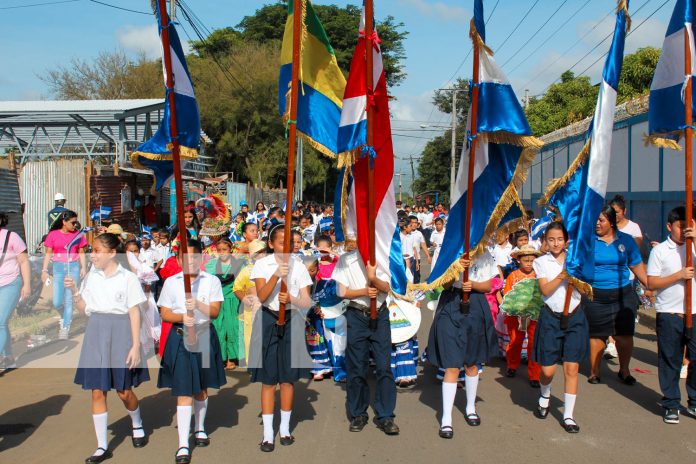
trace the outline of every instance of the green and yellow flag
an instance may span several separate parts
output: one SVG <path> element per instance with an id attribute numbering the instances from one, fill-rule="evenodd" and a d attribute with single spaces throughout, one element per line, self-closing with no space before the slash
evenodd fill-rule
<path id="1" fill-rule="evenodd" d="M 337 138 L 346 81 L 338 65 L 334 51 L 310 1 L 302 0 L 302 26 L 297 125 L 297 131 L 310 145 L 325 155 L 332 157 L 337 156 Z M 290 0 L 288 4 L 288 13 L 281 53 L 281 66 L 279 78 L 279 110 L 286 123 L 289 118 L 290 106 L 290 89 L 292 70 L 294 2 Z"/>

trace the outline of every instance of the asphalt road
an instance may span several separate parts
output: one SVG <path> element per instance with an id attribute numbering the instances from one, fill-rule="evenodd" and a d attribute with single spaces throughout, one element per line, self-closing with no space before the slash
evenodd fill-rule
<path id="1" fill-rule="evenodd" d="M 246 372 L 236 371 L 228 374 L 228 383 L 221 391 L 211 393 L 207 423 L 212 443 L 210 447 L 193 450 L 193 462 L 252 462 L 260 459 L 282 463 L 359 462 L 550 462 L 579 463 L 609 461 L 640 463 L 687 463 L 696 460 L 696 419 L 684 415 L 678 426 L 662 424 L 656 370 L 655 337 L 647 326 L 640 325 L 632 367 L 639 384 L 630 387 L 620 384 L 616 376 L 617 366 L 613 361 L 603 367 L 602 384 L 593 386 L 586 383 L 587 365 L 583 370 L 575 417 L 582 428 L 579 435 L 568 435 L 561 427 L 562 377 L 554 381 L 551 415 L 544 422 L 533 417 L 538 391 L 528 387 L 523 367 L 515 379 L 505 379 L 503 361 L 497 360 L 485 369 L 479 389 L 478 411 L 483 420 L 479 428 L 468 427 L 464 420 L 465 394 L 460 390 L 455 403 L 454 440 L 442 440 L 437 435 L 441 389 L 431 366 L 420 366 L 418 384 L 414 389 L 399 391 L 396 414 L 402 431 L 399 437 L 387 437 L 371 424 L 361 433 L 349 433 L 345 412 L 345 391 L 328 379 L 322 382 L 302 382 L 297 385 L 293 423 L 297 442 L 289 448 L 277 445 L 275 453 L 263 454 L 257 448 L 263 431 L 260 422 L 260 387 L 250 384 Z M 24 367 L 0 376 L 0 463 L 80 463 L 93 451 L 96 443 L 90 415 L 90 395 L 72 383 L 73 369 Z M 153 380 L 137 388 L 146 429 L 152 439 L 146 449 L 133 449 L 129 439 L 130 420 L 114 393 L 110 398 L 110 448 L 114 450 L 114 458 L 107 462 L 150 463 L 171 463 L 178 443 L 175 425 L 175 401 L 167 391 L 158 391 Z M 45 347 L 24 360 L 31 366 L 40 358 L 62 366 L 77 355 L 79 337 L 66 342 L 58 342 Z M 432 314 L 425 309 L 420 336 L 424 345 Z M 151 369 L 151 378 L 156 379 L 156 369 Z"/>

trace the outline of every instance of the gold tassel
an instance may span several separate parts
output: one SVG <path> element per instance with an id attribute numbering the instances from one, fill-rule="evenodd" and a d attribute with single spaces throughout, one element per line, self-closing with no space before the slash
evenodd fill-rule
<path id="1" fill-rule="evenodd" d="M 626 32 L 630 31 L 631 27 L 631 20 L 628 9 L 627 1 L 625 0 L 619 0 L 617 6 L 616 13 L 618 14 L 622 9 L 625 13 L 626 23 Z"/>
<path id="2" fill-rule="evenodd" d="M 651 145 L 660 148 L 665 148 L 674 150 L 681 151 L 682 149 L 678 142 L 670 138 L 666 138 L 665 136 L 670 135 L 677 135 L 680 139 L 683 134 L 681 130 L 669 133 L 648 135 L 644 133 L 644 145 L 647 146 Z"/>
<path id="3" fill-rule="evenodd" d="M 575 173 L 579 167 L 585 163 L 589 157 L 590 151 L 591 140 L 589 138 L 567 171 L 562 177 L 553 179 L 549 182 L 542 197 L 538 200 L 537 204 L 540 206 L 545 206 L 550 202 L 551 198 L 556 191 L 567 183 L 567 182 Z"/>
<path id="4" fill-rule="evenodd" d="M 475 46 L 477 46 L 485 51 L 489 56 L 493 56 L 494 52 L 487 46 L 476 29 L 473 17 L 470 22 L 470 33 L 469 35 L 473 42 Z"/>

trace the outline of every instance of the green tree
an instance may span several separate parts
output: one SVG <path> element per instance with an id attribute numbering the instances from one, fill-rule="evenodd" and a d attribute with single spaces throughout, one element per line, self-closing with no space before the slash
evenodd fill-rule
<path id="1" fill-rule="evenodd" d="M 661 50 L 653 47 L 646 47 L 640 49 L 631 55 L 627 55 L 624 59 L 619 85 L 618 94 L 618 102 L 621 103 L 648 94 L 652 80 L 661 52 Z"/>
<path id="2" fill-rule="evenodd" d="M 561 76 L 561 82 L 551 85 L 544 96 L 538 99 L 532 98 L 526 112 L 529 124 L 534 135 L 539 136 L 556 130 L 583 119 L 592 114 L 594 110 L 598 93 L 598 88 L 592 85 L 589 77 L 585 76 L 576 77 L 571 71 L 566 71 Z"/>
<path id="3" fill-rule="evenodd" d="M 457 118 L 459 124 L 465 124 L 468 111 L 470 106 L 469 83 L 467 79 L 458 78 L 452 87 L 457 90 Z M 447 114 L 451 114 L 452 110 L 452 90 L 435 90 L 432 102 L 437 108 L 440 111 Z"/>
<path id="4" fill-rule="evenodd" d="M 241 33 L 230 27 L 215 30 L 203 41 L 192 41 L 190 44 L 194 51 L 201 57 L 208 57 L 228 54 L 233 50 L 235 46 L 239 46 L 242 41 Z"/>
<path id="5" fill-rule="evenodd" d="M 348 5 L 344 8 L 333 5 L 314 5 L 315 10 L 326 31 L 336 55 L 339 66 L 347 76 L 357 39 L 357 30 L 360 18 L 361 8 L 353 5 Z M 388 85 L 393 87 L 398 85 L 405 79 L 406 73 L 402 62 L 406 59 L 405 49 L 403 43 L 408 34 L 404 29 L 404 24 L 390 15 L 381 20 L 377 20 L 377 30 L 381 40 L 384 66 Z M 244 40 L 265 43 L 282 41 L 287 17 L 287 7 L 285 2 L 280 2 L 265 6 L 256 11 L 254 15 L 244 17 L 236 27 Z"/>
<path id="6" fill-rule="evenodd" d="M 422 153 L 418 168 L 418 175 L 414 182 L 413 188 L 416 194 L 426 191 L 437 190 L 441 192 L 441 198 L 443 202 L 449 202 L 450 182 L 449 168 L 451 164 L 451 131 L 448 130 L 441 136 L 436 137 L 427 143 Z M 462 147 L 465 136 L 465 132 L 462 125 L 457 132 L 457 137 L 455 162 L 456 164 L 455 168 L 457 170 L 461 155 Z"/>

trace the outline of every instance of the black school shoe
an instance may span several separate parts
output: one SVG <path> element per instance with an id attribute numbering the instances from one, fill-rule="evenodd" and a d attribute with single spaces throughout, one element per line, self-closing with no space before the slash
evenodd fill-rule
<path id="1" fill-rule="evenodd" d="M 190 449 L 187 447 L 182 447 L 177 450 L 177 451 L 175 455 L 175 464 L 188 464 L 191 462 L 191 458 Z M 183 450 L 182 449 L 186 450 L 186 454 L 180 455 L 178 455 L 179 451 Z"/>
<path id="2" fill-rule="evenodd" d="M 465 420 L 469 426 L 476 427 L 476 426 L 480 426 L 481 422 L 480 415 L 479 417 L 477 413 L 473 413 L 465 416 Z"/>
<path id="3" fill-rule="evenodd" d="M 356 416 L 358 417 L 353 417 L 350 422 L 349 431 L 352 432 L 361 432 L 367 424 L 369 419 L 365 416 Z"/>
<path id="4" fill-rule="evenodd" d="M 93 455 L 84 460 L 86 464 L 100 463 L 112 457 L 112 453 L 110 450 L 102 448 L 97 448 L 97 451 L 101 450 L 105 452 L 104 453 L 100 455 Z"/>
<path id="5" fill-rule="evenodd" d="M 514 378 L 516 375 L 517 370 L 515 369 L 507 369 L 506 373 L 506 377 L 510 378 Z"/>
<path id="6" fill-rule="evenodd" d="M 534 411 L 534 416 L 542 420 L 547 418 L 549 413 L 549 408 L 547 407 L 545 408 L 539 405 L 537 405 L 537 407 Z"/>
<path id="7" fill-rule="evenodd" d="M 260 451 L 265 452 L 273 452 L 275 447 L 273 442 L 268 442 L 264 441 L 259 445 L 260 447 Z"/>
<path id="8" fill-rule="evenodd" d="M 574 433 L 579 433 L 580 429 L 580 428 L 577 424 L 574 419 L 570 418 L 565 418 L 563 421 L 563 426 L 566 432 L 569 433 L 576 434 Z"/>
<path id="9" fill-rule="evenodd" d="M 148 437 L 149 436 L 145 435 L 142 437 L 137 437 L 131 436 L 132 440 L 132 444 L 134 448 L 140 448 L 145 447 L 148 443 Z M 138 428 L 133 428 L 134 432 L 136 430 L 143 430 L 143 427 L 136 427 Z"/>
<path id="10" fill-rule="evenodd" d="M 450 426 L 443 426 L 439 428 L 439 433 L 438 431 L 439 437 L 440 437 L 444 439 L 452 439 L 453 437 L 453 428 Z"/>
<path id="11" fill-rule="evenodd" d="M 295 437 L 291 435 L 283 437 L 282 435 L 280 438 L 280 444 L 283 446 L 288 446 L 292 445 L 295 441 Z"/>
<path id="12" fill-rule="evenodd" d="M 206 447 L 210 445 L 210 439 L 208 436 L 207 432 L 206 432 L 202 430 L 198 431 L 194 432 L 194 440 L 196 447 Z M 199 437 L 198 434 L 202 434 L 200 433 L 205 434 L 205 437 Z"/>
<path id="13" fill-rule="evenodd" d="M 384 419 L 378 421 L 375 417 L 375 423 L 378 429 L 382 430 L 385 434 L 390 436 L 399 435 L 400 431 L 399 427 L 395 424 L 394 419 L 390 418 Z"/>

